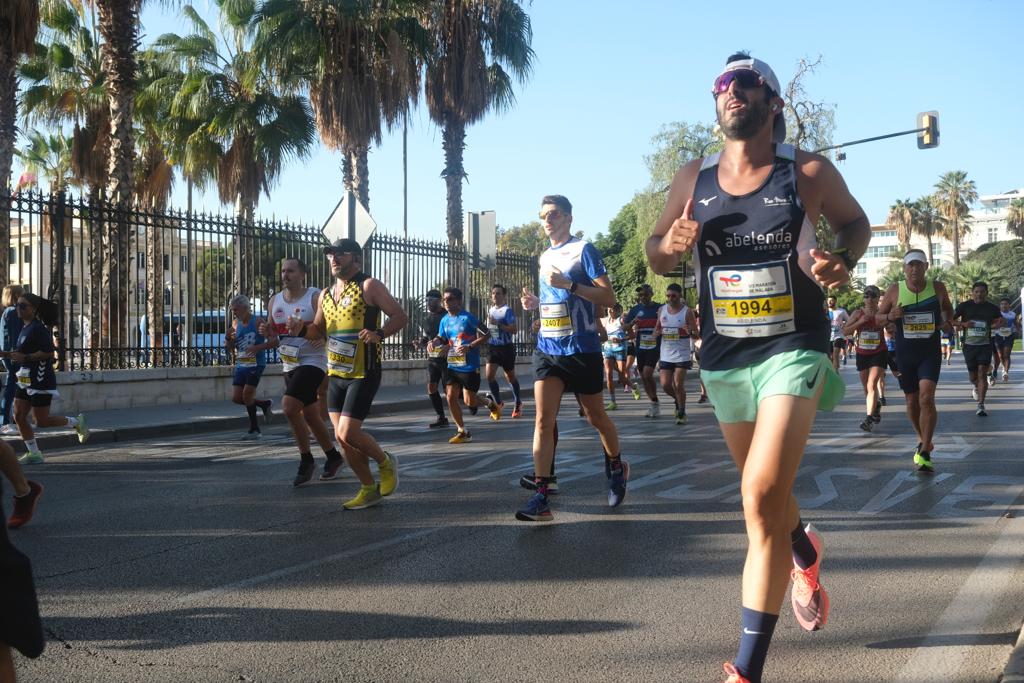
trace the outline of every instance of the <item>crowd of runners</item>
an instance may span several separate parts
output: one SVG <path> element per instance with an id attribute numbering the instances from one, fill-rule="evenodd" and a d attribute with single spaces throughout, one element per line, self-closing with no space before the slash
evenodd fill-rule
<path id="1" fill-rule="evenodd" d="M 1013 342 L 1022 326 L 1008 299 L 991 304 L 985 282 L 974 283 L 971 300 L 953 306 L 945 284 L 928 278 L 928 257 L 915 248 L 903 255 L 903 278 L 886 289 L 864 287 L 863 305 L 848 313 L 826 292 L 846 285 L 871 236 L 868 219 L 829 160 L 787 145 L 779 82 L 766 63 L 738 52 L 715 79 L 712 92 L 725 143 L 723 150 L 679 169 L 645 252 L 654 272 L 669 273 L 690 253 L 699 280 L 697 307 L 687 306 L 681 286 L 669 284 L 659 304 L 650 285 L 636 287 L 634 304 L 626 310 L 616 298 L 602 256 L 591 243 L 572 235 L 573 207 L 564 195 L 543 196 L 539 216 L 551 246 L 540 257 L 540 289 L 514 292 L 533 325 L 518 321 L 504 284 L 494 283 L 484 321 L 465 308 L 464 293 L 454 286 L 425 292 L 426 317 L 412 344 L 427 360 L 427 393 L 434 416 L 428 428 L 453 430 L 448 441 L 454 447 L 474 440 L 464 415 L 484 408 L 493 421 L 524 416 L 522 392 L 516 373 L 516 334 L 528 328 L 535 334 L 533 468 L 519 480 L 530 496 L 513 513 L 520 522 L 552 522 L 552 498 L 559 490 L 555 466 L 559 406 L 568 392 L 600 438 L 609 507 L 623 504 L 631 474 L 610 412 L 619 409 L 619 391 L 647 404 L 646 419 L 661 418 L 660 389 L 672 402 L 672 420 L 687 425 L 687 372 L 699 364 L 700 403 L 711 403 L 742 483 L 742 504 L 749 545 L 743 571 L 739 650 L 725 668 L 729 683 L 760 682 L 773 632 L 787 589 L 798 625 L 811 632 L 827 625 L 830 600 L 819 579 L 824 549 L 822 533 L 803 521 L 792 488 L 817 410 L 832 410 L 845 395 L 840 369 L 853 356 L 866 401 L 860 428 L 869 433 L 881 422 L 888 372 L 898 381 L 918 444 L 911 458 L 917 472 L 931 473 L 937 415 L 935 393 L 942 365 L 950 363 L 955 336 L 959 336 L 978 416 L 986 416 L 985 397 L 998 374 L 1008 382 Z M 323 249 L 335 282 L 322 290 L 308 283 L 309 266 L 297 257 L 281 261 L 281 290 L 269 300 L 267 320 L 256 315 L 244 294 L 231 299 L 232 322 L 225 339 L 235 363 L 231 401 L 245 407 L 250 422 L 245 439 L 257 439 L 274 413 L 271 401 L 256 396 L 272 348 L 283 365 L 284 387 L 279 410 L 287 421 L 299 456 L 294 487 L 334 478 L 348 465 L 360 486 L 342 506 L 350 511 L 374 506 L 395 492 L 399 483 L 399 460 L 362 428 L 382 381 L 382 341 L 408 327 L 409 317 L 382 282 L 363 272 L 361 246 L 341 238 Z M 19 463 L 8 444 L 0 446 L 0 470 L 15 489 L 14 510 L 7 526 L 15 529 L 30 520 L 43 487 L 26 479 L 21 465 L 43 462 L 33 429 L 71 425 L 84 443 L 89 435 L 85 417 L 51 417 L 48 406 L 57 393 L 49 302 L 9 286 L 4 292 L 4 362 L 14 383 L 4 404 L 27 448 Z M 834 230 L 834 249 L 817 249 L 814 227 L 822 216 Z M 313 451 L 315 443 L 325 458 L 318 467 Z M 511 391 L 501 393 L 499 369 Z"/>

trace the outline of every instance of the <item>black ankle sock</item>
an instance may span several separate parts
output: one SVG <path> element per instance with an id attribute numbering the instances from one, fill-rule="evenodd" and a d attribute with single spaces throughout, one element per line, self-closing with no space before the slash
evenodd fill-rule
<path id="1" fill-rule="evenodd" d="M 249 432 L 259 431 L 257 420 L 257 407 L 254 403 L 253 405 L 247 405 L 246 407 L 250 423 Z"/>
<path id="2" fill-rule="evenodd" d="M 300 456 L 302 464 L 314 464 L 315 461 L 311 452 L 302 452 Z"/>
<path id="3" fill-rule="evenodd" d="M 332 448 L 324 452 L 329 462 L 334 462 L 341 459 L 342 457 L 341 453 L 336 448 L 332 447 Z"/>
<path id="4" fill-rule="evenodd" d="M 265 410 L 271 406 L 272 402 L 269 400 L 257 400 L 254 405 L 258 406 L 261 410 Z"/>
<path id="5" fill-rule="evenodd" d="M 791 533 L 792 553 L 795 563 L 802 569 L 806 569 L 812 566 L 817 559 L 817 553 L 807 534 L 802 520 L 798 520 L 798 525 Z"/>

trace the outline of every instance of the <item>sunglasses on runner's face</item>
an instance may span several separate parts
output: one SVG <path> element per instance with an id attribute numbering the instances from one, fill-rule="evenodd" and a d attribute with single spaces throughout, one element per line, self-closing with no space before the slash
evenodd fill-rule
<path id="1" fill-rule="evenodd" d="M 540 213 L 539 216 L 542 220 L 556 220 L 564 215 L 563 212 L 557 209 L 553 209 L 545 213 Z"/>
<path id="2" fill-rule="evenodd" d="M 865 292 L 863 296 L 865 297 L 863 298 L 878 298 L 879 294 L 878 293 L 870 292 Z"/>
<path id="3" fill-rule="evenodd" d="M 31 304 L 24 302 L 18 302 L 16 305 L 17 308 L 21 310 L 31 308 Z"/>
<path id="4" fill-rule="evenodd" d="M 737 82 L 739 86 L 745 89 L 751 89 L 764 85 L 765 81 L 758 73 L 752 70 L 742 69 L 738 69 L 721 74 L 715 81 L 713 86 L 712 93 L 716 96 L 725 92 L 728 90 L 733 81 Z"/>

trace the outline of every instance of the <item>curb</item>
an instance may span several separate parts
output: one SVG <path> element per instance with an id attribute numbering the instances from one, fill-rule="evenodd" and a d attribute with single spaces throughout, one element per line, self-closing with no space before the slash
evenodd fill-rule
<path id="1" fill-rule="evenodd" d="M 1024 683 L 1024 627 L 1023 625 L 1020 633 L 1005 669 L 998 683 Z"/>
<path id="2" fill-rule="evenodd" d="M 120 443 L 170 435 L 202 434 L 233 429 L 246 429 L 249 424 L 247 416 L 243 415 L 213 417 L 185 422 L 130 426 L 107 429 L 92 429 L 86 446 L 98 444 Z M 429 405 L 425 397 L 417 396 L 415 398 L 403 399 L 376 406 L 370 417 L 397 413 L 414 412 L 418 410 L 429 410 Z M 72 432 L 57 434 L 46 434 L 41 432 L 36 435 L 40 449 L 47 450 L 63 449 L 79 446 L 77 436 Z M 26 449 L 20 438 L 7 441 L 18 454 L 23 453 Z M 533 398 L 533 386 L 521 388 L 521 398 Z M 276 412 L 274 417 L 283 423 L 287 423 L 281 412 Z"/>

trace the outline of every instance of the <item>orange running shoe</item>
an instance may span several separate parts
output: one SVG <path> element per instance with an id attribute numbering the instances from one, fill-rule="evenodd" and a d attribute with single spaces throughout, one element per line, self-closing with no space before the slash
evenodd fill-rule
<path id="1" fill-rule="evenodd" d="M 516 403 L 512 412 L 511 415 L 512 418 L 518 418 L 522 416 L 522 403 Z"/>
<path id="2" fill-rule="evenodd" d="M 804 630 L 815 631 L 825 627 L 829 612 L 829 597 L 819 582 L 819 570 L 823 555 L 823 544 L 820 534 L 812 525 L 808 524 L 805 530 L 818 555 L 815 563 L 807 569 L 802 569 L 795 565 L 791 573 L 793 584 L 791 595 L 792 606 L 798 623 Z"/>
<path id="3" fill-rule="evenodd" d="M 725 663 L 723 667 L 725 673 L 729 676 L 724 683 L 750 683 L 749 680 L 741 676 L 739 672 L 735 669 L 734 665 L 730 663 Z"/>

